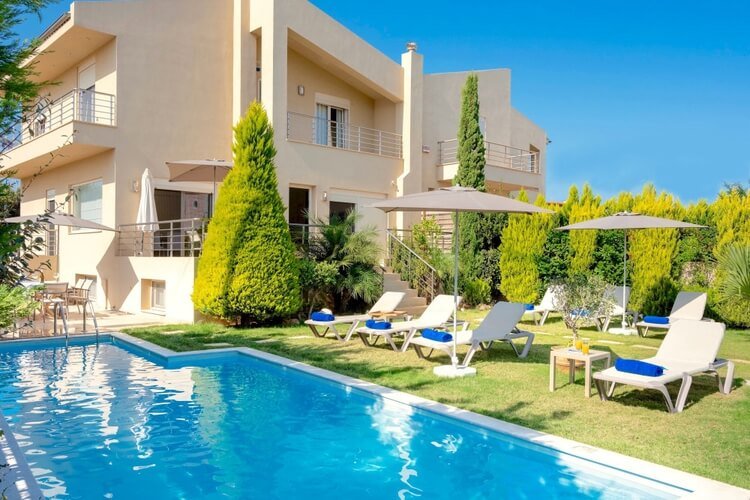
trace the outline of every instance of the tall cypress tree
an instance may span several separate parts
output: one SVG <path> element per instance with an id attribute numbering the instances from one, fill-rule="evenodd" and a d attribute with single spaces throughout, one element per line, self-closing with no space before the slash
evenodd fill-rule
<path id="1" fill-rule="evenodd" d="M 243 324 L 266 323 L 294 314 L 301 306 L 301 295 L 298 270 L 292 241 L 284 216 L 284 207 L 278 191 L 274 159 L 276 152 L 273 141 L 273 129 L 261 104 L 254 101 L 245 117 L 238 122 L 234 129 L 234 167 L 224 181 L 208 231 L 202 256 L 199 261 L 193 297 L 196 307 L 204 313 L 225 318 L 240 317 Z"/>
<path id="2" fill-rule="evenodd" d="M 500 275 L 495 273 L 500 234 L 506 218 L 500 214 L 462 213 L 456 222 L 460 223 L 459 242 L 459 249 L 461 261 L 461 276 L 464 282 L 478 278 L 485 279 L 492 282 L 491 286 L 496 289 Z M 480 127 L 480 106 L 478 92 L 478 76 L 473 73 L 468 76 L 462 92 L 462 104 L 458 135 L 458 169 L 453 181 L 455 185 L 474 188 L 480 191 L 486 191 L 485 176 L 485 140 Z"/>

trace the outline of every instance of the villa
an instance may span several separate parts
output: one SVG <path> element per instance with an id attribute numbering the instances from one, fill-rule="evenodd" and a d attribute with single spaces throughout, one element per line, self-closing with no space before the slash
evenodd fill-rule
<path id="1" fill-rule="evenodd" d="M 408 228 L 420 215 L 398 214 L 388 216 L 368 206 L 377 201 L 449 185 L 457 170 L 457 132 L 460 108 L 460 91 L 468 73 L 425 74 L 416 43 L 409 43 L 399 62 L 395 62 L 305 0 L 146 0 L 130 2 L 79 2 L 43 33 L 40 53 L 32 58 L 38 81 L 50 81 L 35 112 L 19 125 L 18 141 L 3 162 L 4 168 L 15 170 L 25 189 L 20 212 L 32 215 L 53 207 L 119 230 L 112 232 L 67 228 L 47 233 L 49 274 L 72 283 L 83 277 L 95 280 L 96 307 L 135 313 L 146 311 L 163 315 L 168 321 L 193 322 L 196 318 L 191 299 L 195 267 L 212 202 L 213 184 L 170 182 L 166 162 L 193 159 L 231 159 L 232 126 L 255 99 L 262 101 L 275 127 L 279 186 L 291 225 L 307 225 L 308 213 L 320 218 L 357 208 L 365 224 L 398 229 Z M 511 106 L 511 76 L 508 68 L 479 72 L 482 129 L 486 139 L 488 192 L 509 195 L 524 189 L 533 196 L 545 193 L 547 133 Z M 135 225 L 140 195 L 140 178 L 147 167 L 154 177 L 159 229 L 147 245 L 142 231 Z"/>

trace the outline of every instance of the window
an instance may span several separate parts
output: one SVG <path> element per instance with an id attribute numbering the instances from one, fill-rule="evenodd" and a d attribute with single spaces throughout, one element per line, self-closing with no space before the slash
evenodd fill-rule
<path id="1" fill-rule="evenodd" d="M 347 133 L 348 110 L 344 108 L 326 105 L 318 103 L 316 107 L 315 134 L 315 143 L 321 145 L 342 148 L 346 147 Z"/>
<path id="2" fill-rule="evenodd" d="M 46 255 L 51 256 L 57 255 L 57 235 L 55 226 L 52 224 L 47 224 L 45 239 L 46 249 Z M 55 198 L 55 190 L 51 189 L 46 191 L 46 207 L 47 211 L 52 212 L 56 211 L 57 208 Z"/>
<path id="3" fill-rule="evenodd" d="M 354 203 L 346 202 L 335 201 L 331 201 L 329 208 L 329 219 L 332 223 L 335 219 L 336 220 L 342 221 L 352 212 L 356 210 L 356 206 Z"/>
<path id="4" fill-rule="evenodd" d="M 486 117 L 482 116 L 480 116 L 479 121 L 479 122 L 480 131 L 482 135 L 486 140 L 487 132 L 487 121 Z"/>
<path id="5" fill-rule="evenodd" d="M 150 299 L 151 309 L 158 312 L 163 312 L 166 308 L 166 285 L 164 281 L 151 281 L 151 295 Z"/>
<path id="6" fill-rule="evenodd" d="M 71 203 L 73 215 L 88 220 L 99 223 L 102 223 L 102 180 L 95 181 L 72 187 Z"/>
<path id="7" fill-rule="evenodd" d="M 537 173 L 539 170 L 539 166 L 538 162 L 540 151 L 538 148 L 531 144 L 529 148 L 530 151 L 529 171 Z"/>

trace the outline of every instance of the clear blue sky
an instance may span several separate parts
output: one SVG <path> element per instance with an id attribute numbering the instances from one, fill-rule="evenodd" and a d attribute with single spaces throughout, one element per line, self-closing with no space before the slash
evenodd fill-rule
<path id="1" fill-rule="evenodd" d="M 382 0 L 365 8 L 361 2 L 334 0 L 312 0 L 315 4 L 392 58 L 398 61 L 407 41 L 417 41 L 428 72 L 505 67 L 512 69 L 512 105 L 544 128 L 553 142 L 548 149 L 548 199 L 562 199 L 570 184 L 588 182 L 605 197 L 622 190 L 638 190 L 647 180 L 678 195 L 684 201 L 714 197 L 724 182 L 750 182 L 750 0 L 631 0 L 627 2 L 582 0 L 488 1 L 461 2 L 441 0 Z M 23 36 L 33 36 L 68 7 L 65 1 L 46 10 L 42 23 L 32 18 L 23 27 Z"/>

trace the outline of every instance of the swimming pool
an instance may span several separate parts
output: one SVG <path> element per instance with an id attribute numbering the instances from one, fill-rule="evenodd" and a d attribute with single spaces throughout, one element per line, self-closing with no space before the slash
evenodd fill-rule
<path id="1" fill-rule="evenodd" d="M 242 353 L 188 356 L 167 360 L 121 340 L 106 337 L 104 341 L 69 344 L 38 342 L 0 345 L 0 407 L 44 495 L 55 498 L 317 498 L 321 497 L 422 498 L 675 498 L 689 491 L 477 426 Z"/>

